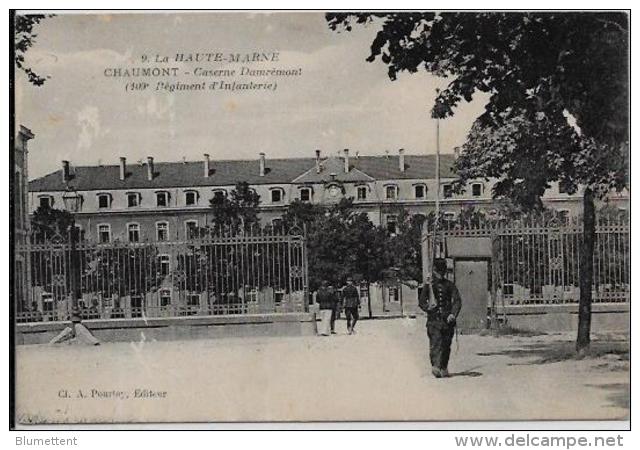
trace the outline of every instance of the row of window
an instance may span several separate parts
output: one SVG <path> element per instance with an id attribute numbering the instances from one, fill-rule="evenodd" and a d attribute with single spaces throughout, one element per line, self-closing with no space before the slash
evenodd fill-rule
<path id="1" fill-rule="evenodd" d="M 155 223 L 155 237 L 157 241 L 167 241 L 170 239 L 169 228 L 169 222 L 165 221 L 161 221 Z M 126 225 L 127 235 L 128 242 L 139 242 L 141 238 L 140 224 L 136 223 L 129 223 Z M 110 224 L 100 224 L 97 226 L 98 236 L 99 243 L 109 243 L 112 239 L 112 232 Z M 188 239 L 195 237 L 195 234 L 198 227 L 198 220 L 188 220 L 184 222 L 184 236 Z M 391 233 L 397 233 L 397 215 L 390 214 L 386 216 L 386 228 Z M 445 220 L 456 220 L 457 214 L 454 212 L 445 212 L 444 215 Z M 570 210 L 561 209 L 557 211 L 562 218 L 567 218 L 570 214 Z M 277 227 L 281 222 L 281 218 L 273 218 L 272 225 Z"/>
<path id="2" fill-rule="evenodd" d="M 156 241 L 166 241 L 170 240 L 169 226 L 169 222 L 165 221 L 160 221 L 155 223 L 155 237 Z M 98 241 L 101 243 L 108 243 L 112 241 L 112 233 L 111 224 L 97 224 Z M 139 223 L 129 223 L 126 225 L 127 237 L 128 242 L 141 242 L 141 229 Z M 188 239 L 194 238 L 198 227 L 198 220 L 188 220 L 184 222 L 184 236 Z M 397 229 L 397 215 L 387 215 L 386 220 L 386 226 L 389 232 L 396 233 Z M 282 218 L 274 218 L 272 221 L 272 226 L 277 227 L 282 223 Z M 445 213 L 446 216 L 451 215 L 450 219 L 455 219 L 455 213 Z"/>
<path id="3" fill-rule="evenodd" d="M 108 209 L 112 207 L 113 197 L 111 193 L 97 193 L 98 209 Z M 200 201 L 200 195 L 198 191 L 184 191 L 184 206 L 197 206 Z M 159 191 L 155 193 L 155 203 L 157 207 L 166 207 L 170 206 L 170 193 L 166 191 Z M 141 205 L 142 197 L 141 193 L 137 192 L 129 192 L 126 194 L 127 202 L 127 207 L 134 208 Z M 271 203 L 281 203 L 284 198 L 284 191 L 278 187 L 271 190 Z M 49 208 L 53 207 L 53 196 L 49 195 L 41 195 L 39 198 L 39 206 L 45 208 Z M 228 193 L 224 190 L 220 189 L 213 191 L 213 198 L 224 198 Z M 305 200 L 304 194 L 301 192 L 301 199 Z M 306 199 L 310 199 L 308 193 Z"/>
<path id="4" fill-rule="evenodd" d="M 396 185 L 385 185 L 385 198 L 389 200 L 396 200 L 399 196 L 399 187 Z M 413 185 L 413 193 L 415 199 L 425 199 L 427 196 L 427 187 L 423 184 Z M 484 189 L 483 183 L 473 183 L 471 186 L 471 195 L 474 197 L 478 197 L 482 196 Z M 357 189 L 357 200 L 367 200 L 367 186 L 359 186 Z M 453 198 L 453 185 L 443 185 L 443 194 L 444 198 Z"/>
<path id="5" fill-rule="evenodd" d="M 109 193 L 97 193 L 98 209 L 108 209 L 112 207 L 113 196 Z M 193 190 L 184 192 L 184 206 L 195 206 L 199 204 L 199 200 L 200 195 L 198 191 Z M 170 204 L 170 193 L 166 191 L 159 191 L 155 193 L 156 207 L 168 207 Z M 127 207 L 132 208 L 140 206 L 142 199 L 141 193 L 137 192 L 127 192 Z M 282 203 L 284 199 L 284 190 L 280 188 L 272 188 L 270 191 L 270 201 L 274 204 Z M 385 198 L 391 200 L 397 199 L 399 195 L 399 187 L 396 185 L 387 185 L 385 188 Z M 414 195 L 414 199 L 425 199 L 427 195 L 427 187 L 423 184 L 413 185 Z M 300 188 L 299 199 L 304 202 L 311 201 L 312 195 L 312 188 Z M 368 194 L 368 186 L 358 186 L 356 192 L 357 196 L 357 200 L 362 201 L 367 200 Z M 39 203 L 41 207 L 53 207 L 53 197 L 48 195 L 43 195 L 39 197 Z M 483 192 L 483 187 L 482 183 L 475 183 L 471 185 L 471 192 L 473 197 L 480 197 Z M 453 190 L 451 185 L 443 185 L 443 194 L 444 198 L 453 198 Z M 225 190 L 213 190 L 214 198 L 222 198 L 228 194 Z"/>
<path id="6" fill-rule="evenodd" d="M 155 239 L 158 241 L 167 241 L 170 239 L 169 226 L 169 222 L 165 221 L 161 221 L 155 223 Z M 98 241 L 101 243 L 108 243 L 112 241 L 112 233 L 111 224 L 98 224 L 97 229 Z M 127 239 L 130 242 L 141 242 L 141 231 L 140 224 L 136 223 L 129 223 L 126 225 Z M 184 222 L 184 236 L 188 239 L 194 237 L 198 226 L 198 220 L 188 220 Z"/>

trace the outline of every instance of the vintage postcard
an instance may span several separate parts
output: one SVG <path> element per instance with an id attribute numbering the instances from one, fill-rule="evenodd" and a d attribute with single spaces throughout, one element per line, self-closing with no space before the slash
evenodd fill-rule
<path id="1" fill-rule="evenodd" d="M 392 11 L 388 12 L 174 11 L 17 11 L 12 14 L 14 131 L 11 159 L 12 274 L 11 311 L 14 341 L 14 426 L 258 422 L 399 422 L 599 420 L 625 425 L 630 415 L 629 11 Z"/>

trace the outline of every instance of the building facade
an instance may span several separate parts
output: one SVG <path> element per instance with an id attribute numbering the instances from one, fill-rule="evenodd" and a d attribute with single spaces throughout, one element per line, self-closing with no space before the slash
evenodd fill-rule
<path id="1" fill-rule="evenodd" d="M 260 197 L 260 219 L 263 224 L 275 223 L 281 218 L 289 204 L 296 200 L 327 206 L 338 203 L 342 198 L 353 198 L 355 208 L 367 214 L 373 223 L 394 229 L 400 207 L 412 214 L 427 214 L 435 209 L 436 189 L 440 190 L 441 208 L 448 217 L 454 218 L 465 206 L 490 210 L 496 206 L 491 196 L 493 182 L 482 180 L 471 182 L 463 194 L 457 194 L 452 191 L 454 155 L 441 155 L 440 187 L 436 186 L 435 155 L 408 155 L 401 149 L 395 155 L 369 156 L 352 155 L 345 149 L 340 156 L 323 157 L 318 149 L 311 158 L 268 159 L 262 152 L 256 160 L 212 160 L 206 153 L 202 161 L 166 162 L 156 163 L 150 156 L 145 163 L 127 164 L 126 158 L 121 157 L 118 165 L 82 166 L 75 167 L 63 160 L 61 169 L 32 181 L 29 186 L 29 212 L 33 213 L 40 205 L 65 210 L 63 196 L 70 191 L 80 196 L 81 206 L 75 217 L 86 238 L 102 242 L 117 240 L 126 241 L 161 241 L 186 239 L 192 227 L 203 227 L 212 221 L 210 201 L 214 196 L 228 194 L 238 182 L 246 181 Z M 560 191 L 556 185 L 549 188 L 542 201 L 568 216 L 581 212 L 581 194 L 570 195 Z M 622 194 L 613 199 L 622 208 L 626 208 L 628 196 Z"/>

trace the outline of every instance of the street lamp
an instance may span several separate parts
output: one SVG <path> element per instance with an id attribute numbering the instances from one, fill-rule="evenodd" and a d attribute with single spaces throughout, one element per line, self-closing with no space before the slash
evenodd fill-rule
<path id="1" fill-rule="evenodd" d="M 75 224 L 75 218 L 72 216 L 69 233 L 70 253 L 69 263 L 70 261 L 71 288 L 72 306 L 70 315 L 72 322 L 76 323 L 81 321 L 81 316 L 78 304 L 78 282 L 79 278 L 78 273 L 80 270 L 76 246 L 78 239 L 78 230 Z M 82 201 L 82 197 L 78 194 L 76 190 L 68 186 L 66 191 L 63 195 L 63 200 L 66 210 L 72 213 L 77 213 L 80 209 Z"/>
<path id="2" fill-rule="evenodd" d="M 82 201 L 82 197 L 78 194 L 76 190 L 71 187 L 67 187 L 67 189 L 63 195 L 63 200 L 66 210 L 72 213 L 76 213 L 80 211 Z"/>
<path id="3" fill-rule="evenodd" d="M 69 235 L 70 266 L 72 307 L 70 314 L 70 319 L 72 323 L 72 327 L 67 327 L 56 336 L 50 343 L 57 343 L 73 337 L 80 340 L 80 342 L 87 343 L 93 345 L 97 345 L 100 343 L 82 323 L 82 316 L 79 306 L 78 297 L 80 293 L 80 285 L 81 271 L 79 255 L 77 248 L 77 243 L 79 239 L 79 229 L 76 227 L 74 214 L 80 211 L 82 203 L 82 196 L 78 194 L 76 190 L 69 186 L 63 196 L 63 201 L 66 210 L 72 213 Z"/>

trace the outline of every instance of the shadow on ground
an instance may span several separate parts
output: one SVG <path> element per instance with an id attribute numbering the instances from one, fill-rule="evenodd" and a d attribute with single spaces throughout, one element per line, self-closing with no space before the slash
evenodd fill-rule
<path id="1" fill-rule="evenodd" d="M 587 384 L 588 387 L 593 387 L 609 391 L 607 398 L 611 405 L 608 406 L 630 409 L 630 385 L 627 383 L 611 383 L 609 384 Z"/>
<path id="2" fill-rule="evenodd" d="M 549 342 L 537 342 L 528 344 L 524 343 L 518 348 L 510 348 L 499 351 L 491 352 L 482 352 L 476 353 L 480 356 L 507 356 L 513 358 L 520 358 L 528 360 L 521 363 L 512 363 L 508 365 L 546 364 L 579 359 L 596 359 L 603 358 L 606 363 L 612 362 L 629 361 L 629 343 L 625 341 L 592 342 L 590 349 L 589 354 L 581 358 L 577 356 L 575 349 L 575 342 L 571 341 L 551 341 Z"/>
<path id="3" fill-rule="evenodd" d="M 460 372 L 452 373 L 451 374 L 450 372 L 449 377 L 478 377 L 483 375 L 482 373 L 474 370 L 468 370 Z"/>

